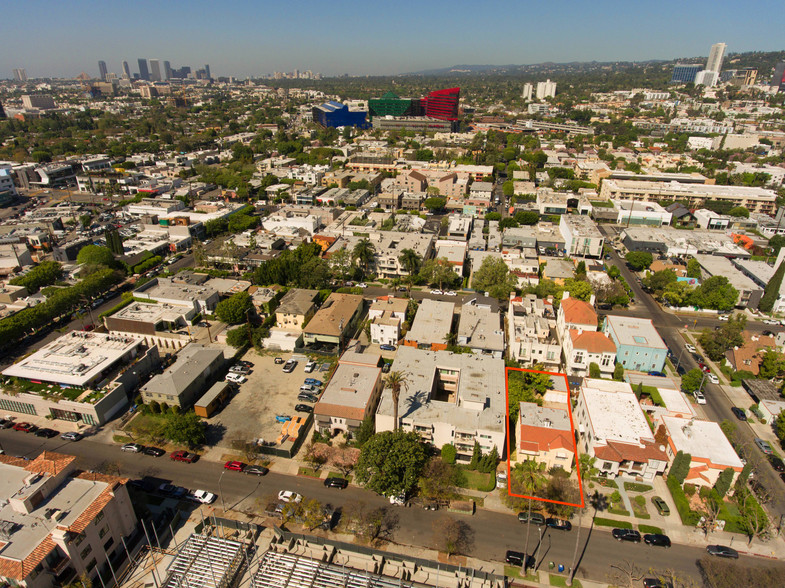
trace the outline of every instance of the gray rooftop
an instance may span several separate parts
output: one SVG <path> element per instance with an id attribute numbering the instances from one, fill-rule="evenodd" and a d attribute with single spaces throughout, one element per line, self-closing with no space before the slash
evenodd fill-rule
<path id="1" fill-rule="evenodd" d="M 455 304 L 451 302 L 438 301 L 430 299 L 424 299 L 416 313 L 412 326 L 405 338 L 408 341 L 444 343 L 447 334 L 451 332 Z"/>
<path id="2" fill-rule="evenodd" d="M 606 319 L 611 331 L 614 333 L 617 345 L 623 345 L 661 349 L 668 349 L 650 319 L 612 315 L 608 315 Z"/>
<path id="3" fill-rule="evenodd" d="M 367 365 L 359 365 L 351 363 L 343 363 L 343 357 L 319 401 L 320 404 L 331 405 L 361 409 L 365 409 L 381 375 L 381 368 Z"/>
<path id="4" fill-rule="evenodd" d="M 520 402 L 520 408 L 519 412 L 521 425 L 556 429 L 554 430 L 572 431 L 569 416 L 567 410 L 544 407 L 540 407 L 536 403 L 524 402 Z"/>
<path id="5" fill-rule="evenodd" d="M 493 312 L 490 308 L 473 305 L 462 305 L 457 335 L 459 344 L 475 349 L 498 351 L 503 351 L 505 347 L 504 336 L 504 331 L 501 325 L 501 315 L 497 312 Z"/>
<path id="6" fill-rule="evenodd" d="M 279 305 L 276 310 L 277 313 L 285 314 L 302 315 L 306 314 L 313 305 L 315 299 L 318 295 L 318 291 L 314 290 L 302 289 L 295 288 L 288 291 L 282 298 Z"/>
<path id="7" fill-rule="evenodd" d="M 202 374 L 206 366 L 210 365 L 219 356 L 223 356 L 223 350 L 210 348 L 191 343 L 178 352 L 176 362 L 162 374 L 155 376 L 141 388 L 145 391 L 164 394 L 173 398 L 177 397 L 197 378 Z"/>

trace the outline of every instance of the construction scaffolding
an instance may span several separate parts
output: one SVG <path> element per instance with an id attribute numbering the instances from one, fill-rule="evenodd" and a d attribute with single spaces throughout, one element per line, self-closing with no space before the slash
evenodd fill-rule
<path id="1" fill-rule="evenodd" d="M 399 579 L 387 578 L 369 572 L 356 570 L 318 561 L 313 559 L 291 554 L 268 551 L 260 558 L 258 570 L 252 579 L 251 588 L 413 588 L 422 585 Z"/>
<path id="2" fill-rule="evenodd" d="M 192 534 L 180 548 L 176 556 L 167 568 L 167 577 L 161 588 L 226 588 L 232 586 L 238 573 L 244 562 L 244 545 L 237 541 L 197 534 Z"/>

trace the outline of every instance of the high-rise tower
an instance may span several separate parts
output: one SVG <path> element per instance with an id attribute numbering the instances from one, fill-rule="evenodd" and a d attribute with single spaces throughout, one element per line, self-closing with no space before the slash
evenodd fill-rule
<path id="1" fill-rule="evenodd" d="M 122 64 L 123 74 L 127 79 L 131 79 L 130 67 L 127 61 L 123 61 Z"/>
<path id="2" fill-rule="evenodd" d="M 107 65 L 105 61 L 99 59 L 98 64 L 99 72 L 99 76 L 102 81 L 106 81 L 108 72 L 107 69 Z"/>
<path id="3" fill-rule="evenodd" d="M 138 58 L 138 65 L 139 69 L 140 79 L 145 80 L 150 80 L 150 77 L 147 64 L 147 60 L 144 58 Z"/>
<path id="4" fill-rule="evenodd" d="M 706 68 L 707 71 L 711 71 L 720 74 L 725 52 L 727 45 L 724 43 L 716 43 L 711 46 L 710 52 Z"/>

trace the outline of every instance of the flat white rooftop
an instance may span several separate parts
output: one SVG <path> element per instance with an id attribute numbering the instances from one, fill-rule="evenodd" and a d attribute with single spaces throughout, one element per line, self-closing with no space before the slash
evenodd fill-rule
<path id="1" fill-rule="evenodd" d="M 675 448 L 691 455 L 693 459 L 698 458 L 706 459 L 718 466 L 742 468 L 743 464 L 718 424 L 714 422 L 683 418 L 672 416 L 663 416 L 663 420 Z"/>
<path id="2" fill-rule="evenodd" d="M 644 414 L 629 383 L 585 378 L 581 392 L 585 401 L 588 413 L 597 441 L 602 444 L 612 441 L 630 444 L 641 444 L 641 440 L 654 442 L 653 435 Z"/>
<path id="3" fill-rule="evenodd" d="M 46 345 L 38 351 L 3 371 L 3 375 L 17 377 L 29 380 L 37 380 L 72 386 L 85 386 L 104 371 L 112 366 L 135 348 L 141 344 L 141 339 L 125 335 L 113 335 L 91 332 L 73 331 Z"/>

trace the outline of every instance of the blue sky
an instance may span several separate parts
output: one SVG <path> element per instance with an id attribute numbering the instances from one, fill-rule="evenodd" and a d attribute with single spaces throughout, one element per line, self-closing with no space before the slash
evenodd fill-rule
<path id="1" fill-rule="evenodd" d="M 461 64 L 519 64 L 544 62 L 668 59 L 683 56 L 707 56 L 711 43 L 726 42 L 730 52 L 785 50 L 785 11 L 782 0 L 688 0 L 645 3 L 632 0 L 539 0 L 495 1 L 439 0 L 333 1 L 295 0 L 283 1 L 125 0 L 25 0 L 2 3 L 3 48 L 0 52 L 0 78 L 11 77 L 13 67 L 26 67 L 29 76 L 75 77 L 82 71 L 97 76 L 99 58 L 106 61 L 110 72 L 121 73 L 121 60 L 128 60 L 132 73 L 137 71 L 136 59 L 142 57 L 169 60 L 173 66 L 210 64 L 212 75 L 258 76 L 276 71 L 310 70 L 329 75 L 393 74 Z"/>

